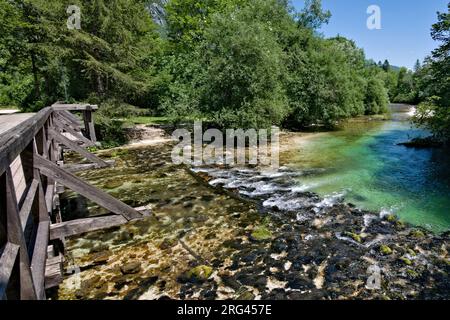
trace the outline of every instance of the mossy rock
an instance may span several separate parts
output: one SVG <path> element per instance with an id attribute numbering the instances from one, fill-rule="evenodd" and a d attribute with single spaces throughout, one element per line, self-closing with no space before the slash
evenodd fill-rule
<path id="1" fill-rule="evenodd" d="M 417 238 L 415 239 L 420 239 L 425 237 L 425 234 L 420 230 L 415 229 L 411 231 L 409 235 L 412 237 Z"/>
<path id="2" fill-rule="evenodd" d="M 106 244 L 99 244 L 95 246 L 89 251 L 90 254 L 97 253 L 104 251 L 108 251 L 109 250 L 109 246 Z"/>
<path id="3" fill-rule="evenodd" d="M 135 274 L 140 272 L 141 268 L 141 263 L 139 262 L 130 262 L 132 263 L 128 263 L 121 266 L 120 269 L 122 273 L 122 274 L 126 275 L 127 274 Z"/>
<path id="4" fill-rule="evenodd" d="M 414 279 L 418 278 L 420 276 L 419 273 L 418 273 L 412 269 L 408 269 L 407 271 L 406 269 L 406 274 L 407 274 L 409 278 Z"/>
<path id="5" fill-rule="evenodd" d="M 272 233 L 267 227 L 263 226 L 258 226 L 260 227 L 256 227 L 251 234 L 252 241 L 253 240 L 258 241 L 262 241 L 271 239 L 273 237 Z"/>
<path id="6" fill-rule="evenodd" d="M 186 273 L 186 277 L 192 281 L 201 281 L 199 282 L 205 281 L 211 276 L 213 272 L 213 268 L 209 266 L 204 265 L 200 265 L 191 269 Z"/>
<path id="7" fill-rule="evenodd" d="M 247 301 L 253 300 L 255 299 L 255 295 L 251 292 L 250 291 L 246 291 L 242 293 L 236 298 L 236 300 Z"/>
<path id="8" fill-rule="evenodd" d="M 406 227 L 405 223 L 399 220 L 398 219 L 395 223 L 395 228 L 398 230 L 402 230 L 406 228 Z"/>
<path id="9" fill-rule="evenodd" d="M 175 246 L 177 243 L 177 239 L 164 239 L 158 246 L 159 249 L 164 250 L 168 249 Z"/>
<path id="10" fill-rule="evenodd" d="M 379 249 L 381 254 L 385 255 L 389 255 L 392 254 L 393 251 L 392 250 L 389 246 L 385 245 L 381 245 Z"/>
<path id="11" fill-rule="evenodd" d="M 397 222 L 397 220 L 398 220 L 396 216 L 392 214 L 390 214 L 386 216 L 385 219 L 387 221 L 393 223 Z"/>
<path id="12" fill-rule="evenodd" d="M 121 187 L 124 183 L 124 181 L 122 180 L 117 179 L 113 180 L 110 180 L 104 183 L 103 187 L 106 189 L 115 189 Z"/>
<path id="13" fill-rule="evenodd" d="M 412 261 L 409 259 L 405 257 L 401 257 L 400 260 L 401 261 L 405 264 L 409 266 L 412 265 Z"/>
<path id="14" fill-rule="evenodd" d="M 345 232 L 344 235 L 345 236 L 350 238 L 359 243 L 362 243 L 362 237 L 358 234 L 351 232 Z"/>
<path id="15" fill-rule="evenodd" d="M 111 152 L 111 157 L 115 158 L 118 157 L 125 156 L 129 155 L 129 150 L 127 149 L 117 149 L 119 150 L 115 150 Z"/>

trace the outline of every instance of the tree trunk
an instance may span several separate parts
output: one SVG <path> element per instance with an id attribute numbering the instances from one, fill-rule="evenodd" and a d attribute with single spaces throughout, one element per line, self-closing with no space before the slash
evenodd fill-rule
<path id="1" fill-rule="evenodd" d="M 105 95 L 104 94 L 104 86 L 101 74 L 102 73 L 98 72 L 96 73 L 97 89 L 97 93 L 101 96 Z"/>
<path id="2" fill-rule="evenodd" d="M 33 52 L 31 52 L 32 71 L 34 80 L 34 88 L 35 98 L 36 100 L 40 98 L 41 94 L 40 86 L 39 81 L 38 69 L 36 65 L 36 60 L 35 53 Z"/>

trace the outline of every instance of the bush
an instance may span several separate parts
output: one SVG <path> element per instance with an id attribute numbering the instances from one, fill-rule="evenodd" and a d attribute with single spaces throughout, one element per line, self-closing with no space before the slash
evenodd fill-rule
<path id="1" fill-rule="evenodd" d="M 417 108 L 416 113 L 414 117 L 414 121 L 417 125 L 425 127 L 431 130 L 439 140 L 446 142 L 450 140 L 450 108 L 446 107 L 439 106 L 440 98 L 435 96 L 429 98 L 424 102 L 420 103 Z"/>
<path id="2" fill-rule="evenodd" d="M 95 121 L 96 133 L 99 140 L 102 141 L 102 146 L 106 148 L 110 147 L 114 147 L 125 144 L 127 140 L 124 129 L 124 125 L 127 118 L 144 115 L 148 112 L 117 100 L 110 99 L 99 104 L 99 109 L 95 115 Z"/>
<path id="3" fill-rule="evenodd" d="M 377 78 L 373 78 L 368 81 L 365 100 L 365 113 L 368 115 L 372 115 L 387 112 L 387 108 L 389 101 L 389 99 L 387 91 L 382 80 Z"/>

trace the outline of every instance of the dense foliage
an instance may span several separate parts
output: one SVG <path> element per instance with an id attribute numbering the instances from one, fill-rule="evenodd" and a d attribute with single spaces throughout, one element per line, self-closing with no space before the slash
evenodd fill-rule
<path id="1" fill-rule="evenodd" d="M 437 49 L 433 51 L 431 57 L 427 58 L 423 67 L 420 68 L 417 73 L 419 93 L 420 97 L 423 102 L 419 105 L 416 117 L 416 123 L 423 125 L 431 129 L 440 140 L 450 141 L 450 58 L 449 54 L 450 50 L 450 2 L 446 13 L 438 13 L 438 22 L 432 26 L 432 38 L 442 43 Z"/>
<path id="2" fill-rule="evenodd" d="M 307 0 L 301 12 L 295 12 L 287 0 L 161 0 L 155 1 L 133 0 L 0 0 L 0 105 L 15 105 L 27 110 L 36 110 L 57 101 L 88 101 L 100 104 L 103 110 L 101 122 L 105 137 L 112 136 L 120 124 L 116 124 L 118 108 L 121 118 L 138 111 L 134 106 L 152 115 L 168 116 L 175 121 L 195 118 L 206 119 L 221 127 L 267 127 L 281 125 L 295 129 L 313 126 L 332 127 L 341 119 L 363 114 L 385 113 L 388 102 L 420 102 L 431 96 L 442 97 L 434 100 L 440 106 L 448 105 L 448 15 L 441 14 L 433 32 L 434 39 L 446 42 L 424 65 L 418 64 L 414 72 L 403 68 L 399 70 L 390 66 L 388 61 L 378 64 L 366 60 L 364 53 L 355 43 L 342 37 L 326 39 L 315 31 L 330 19 L 331 13 L 322 9 L 320 0 Z M 81 29 L 69 30 L 66 25 L 68 5 L 78 5 L 81 10 Z M 438 83 L 429 79 L 447 79 Z"/>

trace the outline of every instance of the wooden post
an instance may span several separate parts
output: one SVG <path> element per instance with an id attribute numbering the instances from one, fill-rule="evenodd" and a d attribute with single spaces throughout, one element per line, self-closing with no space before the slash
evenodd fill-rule
<path id="1" fill-rule="evenodd" d="M 85 126 L 86 133 L 89 137 L 92 142 L 95 143 L 97 142 L 95 131 L 95 129 L 93 119 L 92 109 L 89 106 L 84 112 L 83 110 L 83 115 Z"/>
<path id="2" fill-rule="evenodd" d="M 34 300 L 37 298 L 30 267 L 30 261 L 22 227 L 19 216 L 19 212 L 11 170 L 8 168 L 5 175 L 6 183 L 6 199 L 7 221 L 7 237 L 9 242 L 19 247 L 19 255 L 20 263 L 19 261 L 20 279 L 20 298 L 24 300 Z"/>

